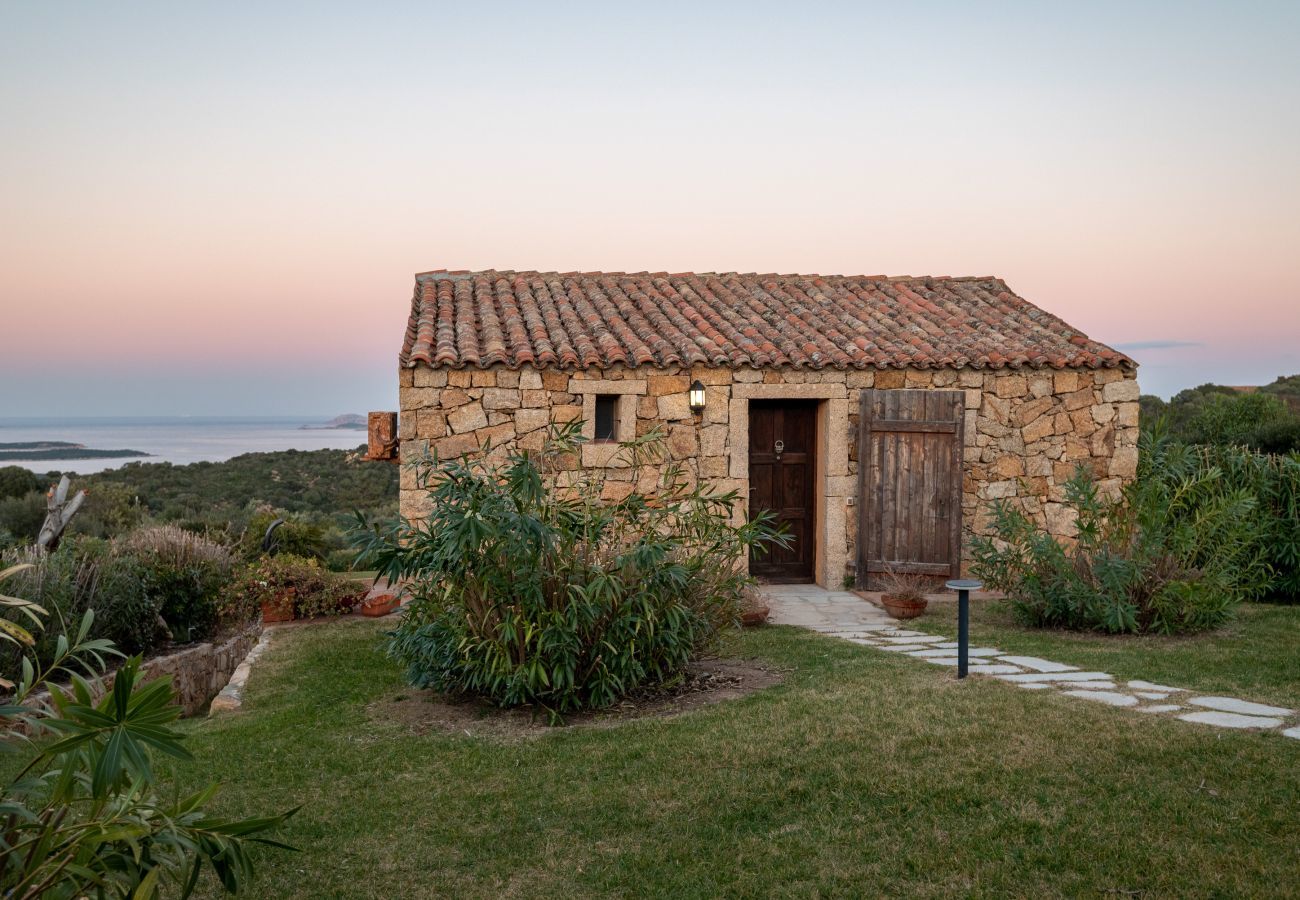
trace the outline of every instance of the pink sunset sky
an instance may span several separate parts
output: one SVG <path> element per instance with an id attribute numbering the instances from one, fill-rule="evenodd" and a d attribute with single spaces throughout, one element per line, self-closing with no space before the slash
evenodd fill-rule
<path id="1" fill-rule="evenodd" d="M 395 407 L 395 368 L 415 271 L 472 268 L 1000 275 L 1020 294 L 1140 361 L 1143 390 L 1163 395 L 1203 382 L 1255 384 L 1300 370 L 1300 3 L 1183 2 L 1068 4 L 492 4 L 153 4 L 7 3 L 0 15 L 0 335 L 0 415 L 330 414 Z"/>

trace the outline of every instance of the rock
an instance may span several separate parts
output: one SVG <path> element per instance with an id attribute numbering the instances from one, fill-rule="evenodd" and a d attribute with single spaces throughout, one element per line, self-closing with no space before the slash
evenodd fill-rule
<path id="1" fill-rule="evenodd" d="M 1130 680 L 1127 685 L 1133 689 L 1152 691 L 1173 692 L 1183 691 L 1184 689 L 1157 684 L 1141 680 Z"/>
<path id="2" fill-rule="evenodd" d="M 1107 403 L 1132 402 L 1138 401 L 1140 393 L 1137 381 L 1130 379 L 1115 381 L 1104 385 L 1102 391 L 1102 400 Z"/>
<path id="3" fill-rule="evenodd" d="M 1226 728 L 1242 729 L 1249 728 L 1275 728 L 1283 724 L 1283 720 L 1276 718 L 1236 714 L 1229 712 L 1207 711 L 1205 712 L 1193 712 L 1178 716 L 1180 720 Z"/>
<path id="4" fill-rule="evenodd" d="M 482 405 L 476 402 L 459 408 L 447 415 L 448 424 L 454 433 L 460 435 L 473 436 L 468 434 L 478 429 L 488 427 L 487 417 Z"/>
<path id="5" fill-rule="evenodd" d="M 1069 672 L 1078 671 L 1078 667 L 1070 666 L 1031 656 L 1000 656 L 999 660 L 1039 672 Z"/>
<path id="6" fill-rule="evenodd" d="M 1300 727 L 1292 727 L 1294 728 L 1289 728 L 1281 732 L 1286 737 L 1294 739 L 1300 739 Z"/>
<path id="7" fill-rule="evenodd" d="M 1157 705 L 1139 706 L 1136 711 L 1148 713 L 1166 713 L 1176 711 L 1182 709 L 1181 706 L 1173 704 L 1159 704 Z"/>
<path id="8" fill-rule="evenodd" d="M 658 413 L 660 418 L 667 421 L 677 421 L 689 419 L 692 415 L 689 408 L 688 396 L 684 393 L 665 395 L 658 397 Z"/>
<path id="9" fill-rule="evenodd" d="M 1105 691 L 1070 690 L 1063 692 L 1067 695 L 1092 700 L 1114 706 L 1136 706 L 1138 701 L 1134 697 L 1116 692 Z"/>
<path id="10" fill-rule="evenodd" d="M 1211 696 L 1194 698 L 1188 701 L 1190 704 L 1227 712 L 1263 716 L 1286 716 L 1291 715 L 1293 711 L 1288 709 L 1240 700 L 1235 698 Z"/>
<path id="11" fill-rule="evenodd" d="M 1059 682 L 1082 681 L 1100 681 L 1113 680 L 1107 673 L 1093 672 L 1076 672 L 1044 673 L 1027 673 L 1015 675 L 998 676 L 1005 680 L 1016 682 Z"/>

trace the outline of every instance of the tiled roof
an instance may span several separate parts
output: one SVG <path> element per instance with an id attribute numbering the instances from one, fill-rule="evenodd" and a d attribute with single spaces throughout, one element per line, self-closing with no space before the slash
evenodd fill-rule
<path id="1" fill-rule="evenodd" d="M 1135 367 L 1132 359 L 1099 343 L 1013 293 L 1000 278 L 837 276 L 714 273 L 551 273 L 494 271 L 417 274 L 410 318 L 401 355 L 401 364 L 459 368 L 504 364 L 510 367 L 606 368 L 613 365 L 666 367 L 675 366 L 833 368 L 1068 368 Z"/>

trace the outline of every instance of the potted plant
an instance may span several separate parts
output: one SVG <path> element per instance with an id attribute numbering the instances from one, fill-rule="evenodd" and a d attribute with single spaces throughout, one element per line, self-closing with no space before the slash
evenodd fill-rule
<path id="1" fill-rule="evenodd" d="M 289 587 L 279 592 L 264 594 L 261 603 L 262 619 L 263 623 L 269 623 L 290 621 L 294 619 L 294 596 L 297 590 L 293 587 Z"/>
<path id="2" fill-rule="evenodd" d="M 888 570 L 883 578 L 881 602 L 888 614 L 897 619 L 910 619 L 920 616 L 926 609 L 928 602 L 924 592 L 929 583 L 925 576 Z"/>

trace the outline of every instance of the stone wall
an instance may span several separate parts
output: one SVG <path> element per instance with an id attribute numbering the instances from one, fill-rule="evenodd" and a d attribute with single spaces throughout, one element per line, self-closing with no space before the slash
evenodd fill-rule
<path id="1" fill-rule="evenodd" d="M 1132 370 L 871 370 L 773 371 L 698 367 L 691 370 L 625 369 L 573 372 L 525 369 L 451 370 L 421 367 L 399 370 L 401 460 L 416 459 L 426 445 L 443 457 L 475 451 L 489 442 L 502 455 L 506 444 L 539 450 L 549 422 L 583 419 L 586 435 L 593 436 L 595 396 L 619 394 L 618 439 L 623 440 L 659 427 L 665 432 L 668 458 L 686 463 L 689 473 L 748 496 L 748 403 L 757 398 L 817 399 L 819 403 L 816 500 L 819 529 L 816 580 L 833 588 L 852 572 L 856 555 L 857 431 L 860 390 L 905 388 L 965 391 L 963 523 L 965 538 L 989 532 L 989 502 L 1014 497 L 1050 532 L 1066 539 L 1074 534 L 1074 523 L 1063 504 L 1063 485 L 1080 463 L 1092 469 L 1104 492 L 1113 494 L 1137 472 L 1138 387 Z M 587 444 L 568 467 L 607 467 L 606 495 L 613 499 L 633 491 L 638 476 L 620 460 L 611 444 Z M 410 467 L 402 467 L 401 512 L 409 518 L 420 519 L 427 511 Z M 706 406 L 698 420 L 688 408 L 687 389 L 694 378 L 706 385 Z M 641 474 L 649 483 L 658 475 L 652 471 Z"/>
<path id="2" fill-rule="evenodd" d="M 193 716 L 205 710 L 208 704 L 221 690 L 258 640 L 262 632 L 260 621 L 216 643 L 200 643 L 169 654 L 146 658 L 141 664 L 138 685 L 166 675 L 171 675 L 176 704 L 181 707 L 183 716 Z M 96 700 L 112 689 L 114 674 L 110 673 L 105 678 L 92 682 L 92 692 Z M 42 692 L 32 697 L 31 704 L 38 705 L 49 701 L 49 694 Z"/>

